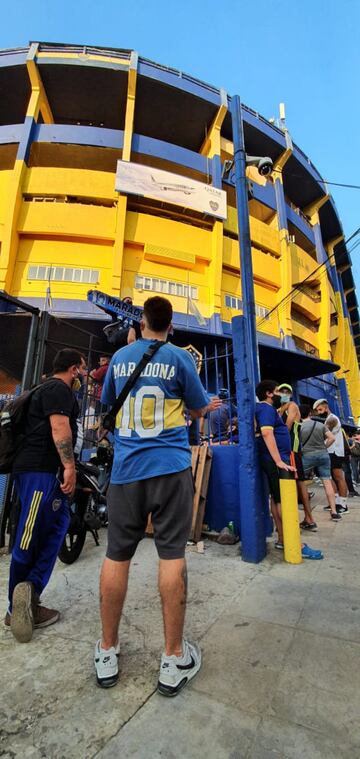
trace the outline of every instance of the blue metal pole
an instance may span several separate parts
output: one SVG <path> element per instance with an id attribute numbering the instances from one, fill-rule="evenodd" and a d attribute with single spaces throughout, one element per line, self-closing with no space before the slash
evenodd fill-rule
<path id="1" fill-rule="evenodd" d="M 240 97 L 234 96 L 231 102 L 231 106 L 234 155 L 235 183 L 237 206 L 243 310 L 243 317 L 232 318 L 233 346 L 238 415 L 239 443 L 238 449 L 239 481 L 239 501 L 241 536 L 241 553 L 244 561 L 258 563 L 266 556 L 266 531 L 268 510 L 262 487 L 262 480 L 256 447 L 254 431 L 255 405 L 255 388 L 260 376 L 259 372 L 251 246 L 246 173 L 246 159 Z"/>
<path id="2" fill-rule="evenodd" d="M 246 156 L 240 96 L 235 95 L 231 100 L 232 128 L 233 134 L 235 183 L 238 223 L 238 235 L 240 251 L 240 269 L 242 288 L 243 314 L 246 321 L 245 326 L 247 337 L 249 365 L 249 379 L 254 388 L 259 381 L 260 377 L 258 357 L 254 288 L 248 202 L 248 195 L 246 173 Z"/>

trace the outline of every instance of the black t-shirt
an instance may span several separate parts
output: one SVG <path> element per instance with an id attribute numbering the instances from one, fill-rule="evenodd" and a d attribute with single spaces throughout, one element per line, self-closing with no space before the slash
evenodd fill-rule
<path id="1" fill-rule="evenodd" d="M 68 385 L 60 379 L 53 378 L 47 381 L 34 392 L 30 400 L 26 417 L 25 432 L 25 437 L 16 456 L 12 472 L 31 472 L 31 471 L 56 473 L 61 463 L 57 450 L 53 441 L 49 417 L 54 414 L 60 414 L 69 417 L 73 440 L 73 445 L 75 445 L 77 433 L 77 419 L 79 412 L 78 404 L 72 391 Z"/>

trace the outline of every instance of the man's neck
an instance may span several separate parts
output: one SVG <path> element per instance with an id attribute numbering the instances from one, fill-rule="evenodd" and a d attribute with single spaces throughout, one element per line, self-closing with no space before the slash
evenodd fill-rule
<path id="1" fill-rule="evenodd" d="M 145 327 L 142 331 L 142 338 L 146 339 L 163 341 L 166 342 L 168 334 L 167 330 L 163 332 L 155 332 Z"/>
<path id="2" fill-rule="evenodd" d="M 70 389 L 71 387 L 73 378 L 68 376 L 67 374 L 61 373 L 56 373 L 58 374 L 54 374 L 53 377 L 54 378 L 62 380 L 65 384 L 67 384 Z"/>

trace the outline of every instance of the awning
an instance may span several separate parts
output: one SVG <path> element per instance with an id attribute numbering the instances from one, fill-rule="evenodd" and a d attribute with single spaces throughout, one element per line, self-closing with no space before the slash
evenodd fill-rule
<path id="1" fill-rule="evenodd" d="M 282 382 L 320 376 L 326 374 L 336 372 L 340 367 L 339 365 L 327 360 L 320 359 L 312 355 L 303 354 L 295 351 L 259 344 L 259 354 L 262 378 L 274 379 Z"/>

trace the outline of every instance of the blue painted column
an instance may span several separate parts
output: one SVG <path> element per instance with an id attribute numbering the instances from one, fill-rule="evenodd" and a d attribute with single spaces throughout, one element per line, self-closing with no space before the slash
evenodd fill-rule
<path id="1" fill-rule="evenodd" d="M 242 559 L 247 562 L 259 563 L 266 555 L 266 534 L 264 500 L 261 490 L 262 479 L 259 467 L 254 430 L 255 408 L 255 388 L 260 378 L 258 355 L 253 275 L 246 170 L 246 157 L 240 97 L 235 95 L 231 102 L 235 178 L 240 254 L 240 267 L 242 288 L 243 316 L 232 318 L 233 350 L 236 386 L 240 445 L 238 449 L 239 483 L 239 498 Z"/>
<path id="2" fill-rule="evenodd" d="M 253 387 L 253 393 L 260 377 L 257 340 L 254 287 L 249 217 L 246 169 L 246 157 L 240 97 L 235 95 L 231 101 L 232 126 L 234 151 L 235 184 L 238 222 L 238 231 L 240 251 L 240 270 L 241 276 L 243 309 L 247 349 L 247 365 L 248 377 Z"/>
<path id="3" fill-rule="evenodd" d="M 246 324 L 246 319 L 240 315 L 232 318 L 233 348 L 237 406 L 239 411 L 238 416 L 239 442 L 238 450 L 239 486 L 239 518 L 241 538 L 241 554 L 244 561 L 255 563 L 259 562 L 266 556 L 266 536 L 271 534 L 271 523 L 267 501 L 263 488 L 263 479 L 259 464 L 254 431 L 255 407 L 255 400 L 254 387 L 249 379 L 247 369 L 252 357 L 247 354 L 251 348 L 248 343 Z"/>

